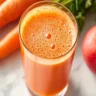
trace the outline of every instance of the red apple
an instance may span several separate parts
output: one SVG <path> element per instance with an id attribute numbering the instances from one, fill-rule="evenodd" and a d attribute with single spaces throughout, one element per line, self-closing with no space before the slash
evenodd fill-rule
<path id="1" fill-rule="evenodd" d="M 92 71 L 92 72 L 96 74 L 96 26 L 93 26 L 86 34 L 83 41 L 82 48 L 83 56 L 85 61 L 88 66 Z"/>

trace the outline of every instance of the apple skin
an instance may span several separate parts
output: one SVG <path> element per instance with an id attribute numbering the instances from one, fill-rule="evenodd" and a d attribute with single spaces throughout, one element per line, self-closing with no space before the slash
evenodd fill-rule
<path id="1" fill-rule="evenodd" d="M 90 68 L 92 72 L 96 75 L 96 25 L 94 26 L 90 29 L 89 30 L 86 34 L 83 41 L 82 46 L 82 51 L 84 59 L 89 68 L 89 70 Z"/>

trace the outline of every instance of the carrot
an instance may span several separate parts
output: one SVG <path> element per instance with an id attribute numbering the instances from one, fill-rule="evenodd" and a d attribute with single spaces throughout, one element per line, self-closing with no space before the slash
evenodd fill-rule
<path id="1" fill-rule="evenodd" d="M 0 0 L 0 6 L 4 1 L 6 0 Z"/>
<path id="2" fill-rule="evenodd" d="M 0 28 L 4 27 L 4 26 L 13 21 L 20 17 L 27 7 L 34 3 L 34 2 L 39 1 L 41 0 L 6 0 L 0 7 Z"/>
<path id="3" fill-rule="evenodd" d="M 19 31 L 18 26 L 17 26 L 7 34 L 0 42 L 0 59 L 1 59 L 7 56 L 16 50 L 20 47 L 19 40 L 18 29 Z"/>

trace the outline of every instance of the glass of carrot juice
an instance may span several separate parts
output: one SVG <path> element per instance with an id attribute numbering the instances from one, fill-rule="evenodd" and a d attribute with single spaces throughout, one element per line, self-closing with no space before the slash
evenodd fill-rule
<path id="1" fill-rule="evenodd" d="M 74 17 L 70 11 L 64 6 L 58 3 L 53 2 L 49 1 L 41 1 L 32 5 L 26 10 L 21 18 L 19 26 L 19 33 L 21 45 L 21 49 L 23 65 L 25 74 L 25 80 L 28 88 L 33 95 L 34 93 L 34 96 L 64 96 L 65 92 L 66 93 L 68 86 L 69 76 L 71 68 L 72 62 L 74 55 L 76 47 L 77 42 L 78 30 L 76 21 Z"/>

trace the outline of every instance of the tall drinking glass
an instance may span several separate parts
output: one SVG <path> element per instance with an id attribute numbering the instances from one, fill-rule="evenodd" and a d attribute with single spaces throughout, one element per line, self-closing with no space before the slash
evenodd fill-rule
<path id="1" fill-rule="evenodd" d="M 76 21 L 74 17 L 70 11 L 64 6 L 58 3 L 56 3 L 49 1 L 41 1 L 32 5 L 26 10 L 21 18 L 19 26 L 19 33 L 21 48 L 22 58 L 25 75 L 25 80 L 28 88 L 32 94 L 35 94 L 35 96 L 64 96 L 65 92 L 66 93 L 68 86 L 69 77 L 71 68 L 72 62 L 74 55 L 76 47 L 77 41 L 78 30 Z"/>

